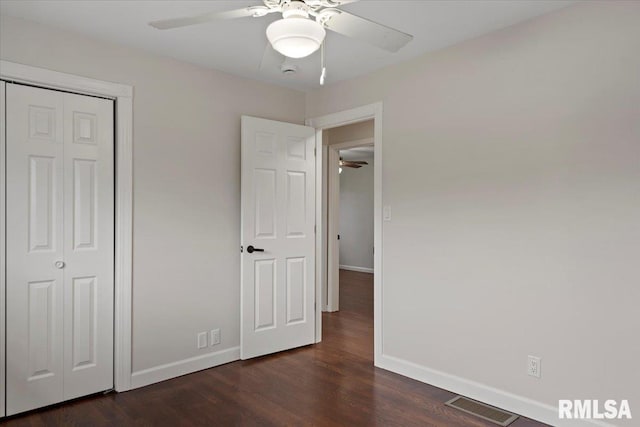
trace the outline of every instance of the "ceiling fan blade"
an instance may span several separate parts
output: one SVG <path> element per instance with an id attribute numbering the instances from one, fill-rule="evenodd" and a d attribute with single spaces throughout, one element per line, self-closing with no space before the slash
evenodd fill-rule
<path id="1" fill-rule="evenodd" d="M 193 16 L 154 21 L 148 24 L 155 28 L 162 30 L 182 27 L 191 25 L 195 25 L 209 22 L 217 20 L 224 20 L 255 16 L 260 16 L 269 12 L 268 8 L 261 6 L 251 6 L 245 8 L 221 12 L 214 12 Z"/>
<path id="2" fill-rule="evenodd" d="M 343 163 L 357 164 L 364 165 L 368 165 L 368 162 L 366 161 L 362 161 L 348 160 L 340 159 L 340 163 L 342 164 Z"/>
<path id="3" fill-rule="evenodd" d="M 283 55 L 273 49 L 271 43 L 267 42 L 263 54 L 259 69 L 261 70 L 270 69 L 279 70 L 283 63 L 285 59 Z"/>
<path id="4" fill-rule="evenodd" d="M 396 52 L 413 39 L 413 36 L 400 31 L 338 9 L 326 9 L 320 12 L 320 22 L 328 29 L 347 36 L 364 41 L 383 49 L 392 52 Z"/>
<path id="5" fill-rule="evenodd" d="M 326 7 L 336 7 L 359 1 L 360 0 L 325 0 L 325 3 L 324 1 Z M 323 3 L 322 0 L 320 0 L 320 3 Z"/>
<path id="6" fill-rule="evenodd" d="M 358 168 L 362 167 L 362 163 L 361 165 L 360 162 L 346 161 L 340 161 L 340 166 L 345 167 Z"/>

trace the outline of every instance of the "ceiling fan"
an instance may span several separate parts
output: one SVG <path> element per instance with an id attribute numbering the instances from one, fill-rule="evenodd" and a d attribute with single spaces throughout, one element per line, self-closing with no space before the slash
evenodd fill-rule
<path id="1" fill-rule="evenodd" d="M 263 0 L 263 4 L 230 11 L 206 13 L 199 15 L 149 22 L 152 27 L 163 30 L 205 23 L 212 21 L 248 17 L 262 17 L 272 13 L 282 13 L 282 18 L 270 24 L 265 32 L 272 48 L 288 58 L 303 58 L 318 50 L 323 43 L 326 33 L 325 28 L 346 36 L 361 40 L 388 51 L 395 52 L 412 40 L 414 36 L 335 8 L 358 0 Z"/>
<path id="2" fill-rule="evenodd" d="M 365 161 L 352 161 L 344 160 L 340 157 L 339 163 L 339 167 L 340 167 L 360 168 L 364 165 L 368 165 L 369 164 Z"/>

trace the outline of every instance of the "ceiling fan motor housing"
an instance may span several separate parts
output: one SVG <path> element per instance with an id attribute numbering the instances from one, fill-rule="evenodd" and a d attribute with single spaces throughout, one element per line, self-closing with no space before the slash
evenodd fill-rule
<path id="1" fill-rule="evenodd" d="M 304 18 L 308 18 L 310 9 L 308 5 L 301 1 L 294 0 L 282 6 L 282 14 L 283 18 L 297 17 Z"/>
<path id="2" fill-rule="evenodd" d="M 282 19 L 275 21 L 269 25 L 266 31 L 266 35 L 274 49 L 287 57 L 294 58 L 300 58 L 305 57 L 316 51 L 321 45 L 326 35 L 324 27 L 314 20 L 309 18 L 309 8 L 304 2 L 298 1 L 291 1 L 291 2 L 283 4 Z"/>

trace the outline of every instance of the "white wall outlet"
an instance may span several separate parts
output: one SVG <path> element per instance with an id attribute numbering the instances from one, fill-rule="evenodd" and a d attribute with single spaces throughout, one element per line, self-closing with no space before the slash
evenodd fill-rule
<path id="1" fill-rule="evenodd" d="M 210 331 L 210 340 L 211 346 L 215 345 L 220 344 L 221 340 L 220 329 L 215 329 Z"/>
<path id="2" fill-rule="evenodd" d="M 541 377 L 541 359 L 538 357 L 529 355 L 528 357 L 527 370 L 527 374 L 534 377 L 539 378 Z"/>
<path id="3" fill-rule="evenodd" d="M 206 348 L 208 346 L 207 339 L 207 332 L 201 332 L 197 334 L 197 348 L 200 349 Z"/>

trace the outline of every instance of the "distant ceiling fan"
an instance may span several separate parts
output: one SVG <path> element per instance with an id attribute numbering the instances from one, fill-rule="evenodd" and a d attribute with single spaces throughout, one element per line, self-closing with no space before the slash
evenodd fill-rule
<path id="1" fill-rule="evenodd" d="M 369 164 L 365 161 L 350 161 L 344 160 L 340 157 L 339 166 L 340 167 L 360 168 L 364 165 L 368 165 Z"/>
<path id="2" fill-rule="evenodd" d="M 270 24 L 266 31 L 267 38 L 274 49 L 286 57 L 295 58 L 303 58 L 315 52 L 323 43 L 326 33 L 325 28 L 350 37 L 361 40 L 388 51 L 395 52 L 412 40 L 413 36 L 335 8 L 358 0 L 263 0 L 264 5 L 257 5 L 229 11 L 208 13 L 194 16 L 155 21 L 149 24 L 154 27 L 163 30 L 220 20 L 247 17 L 262 17 L 272 13 L 282 13 L 282 18 Z"/>

